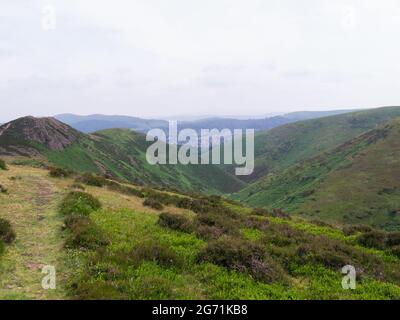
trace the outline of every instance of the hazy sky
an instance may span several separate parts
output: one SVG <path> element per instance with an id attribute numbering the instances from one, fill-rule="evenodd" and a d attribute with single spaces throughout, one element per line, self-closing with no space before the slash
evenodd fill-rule
<path id="1" fill-rule="evenodd" d="M 24 115 L 52 115 L 65 112 L 84 114 L 96 113 L 133 115 L 147 117 L 183 114 L 255 115 L 298 110 L 318 110 L 391 105 L 400 105 L 400 4 L 397 0 L 143 0 L 0 0 L 0 120 L 7 120 Z M 55 25 L 51 23 L 51 8 L 55 9 Z"/>

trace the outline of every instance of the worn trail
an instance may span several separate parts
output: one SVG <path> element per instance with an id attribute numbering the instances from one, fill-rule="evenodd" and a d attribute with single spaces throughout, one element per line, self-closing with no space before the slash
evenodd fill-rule
<path id="1" fill-rule="evenodd" d="M 23 169 L 19 170 L 11 169 L 0 176 L 2 183 L 7 185 L 9 191 L 8 195 L 1 195 L 0 202 L 0 216 L 10 221 L 12 224 L 17 236 L 15 243 L 8 247 L 5 253 L 0 260 L 0 299 L 61 299 L 66 297 L 63 279 L 65 272 L 63 255 L 65 254 L 61 232 L 62 220 L 57 211 L 57 207 L 61 194 L 54 183 L 40 172 L 33 169 Z M 57 285 L 56 290 L 43 290 L 42 285 L 42 278 L 46 275 L 42 273 L 42 268 L 47 265 L 55 266 L 57 273 L 56 281 Z"/>

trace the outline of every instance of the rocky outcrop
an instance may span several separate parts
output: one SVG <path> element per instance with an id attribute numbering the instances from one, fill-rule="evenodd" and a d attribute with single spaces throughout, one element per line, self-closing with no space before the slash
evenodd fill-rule
<path id="1" fill-rule="evenodd" d="M 83 134 L 54 118 L 37 118 L 29 116 L 28 117 L 24 117 L 5 124 L 0 127 L 0 146 L 4 148 L 8 148 L 16 145 L 20 146 L 24 143 L 35 142 L 46 147 L 51 150 L 62 150 L 77 141 Z"/>

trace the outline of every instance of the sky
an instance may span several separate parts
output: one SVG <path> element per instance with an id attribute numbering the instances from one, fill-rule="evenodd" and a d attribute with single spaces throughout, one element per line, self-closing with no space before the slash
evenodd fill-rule
<path id="1" fill-rule="evenodd" d="M 64 113 L 89 114 L 120 114 L 152 118 L 170 117 L 177 115 L 259 115 L 305 110 L 325 110 L 400 105 L 400 42 L 398 38 L 400 27 L 400 4 L 397 0 L 148 0 L 0 0 L 0 121 L 27 115 L 42 116 Z"/>

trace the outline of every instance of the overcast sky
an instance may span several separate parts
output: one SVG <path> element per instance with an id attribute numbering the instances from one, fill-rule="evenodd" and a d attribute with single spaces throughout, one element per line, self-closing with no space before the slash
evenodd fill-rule
<path id="1" fill-rule="evenodd" d="M 319 110 L 369 107 L 400 104 L 400 4 L 397 0 L 142 0 L 0 0 L 0 117 L 2 121 L 29 114 L 38 116 L 65 113 L 89 114 L 93 113 L 122 114 L 146 117 L 157 117 L 181 114 L 254 115 L 301 110 Z M 55 26 L 51 22 L 51 8 L 55 9 Z"/>

